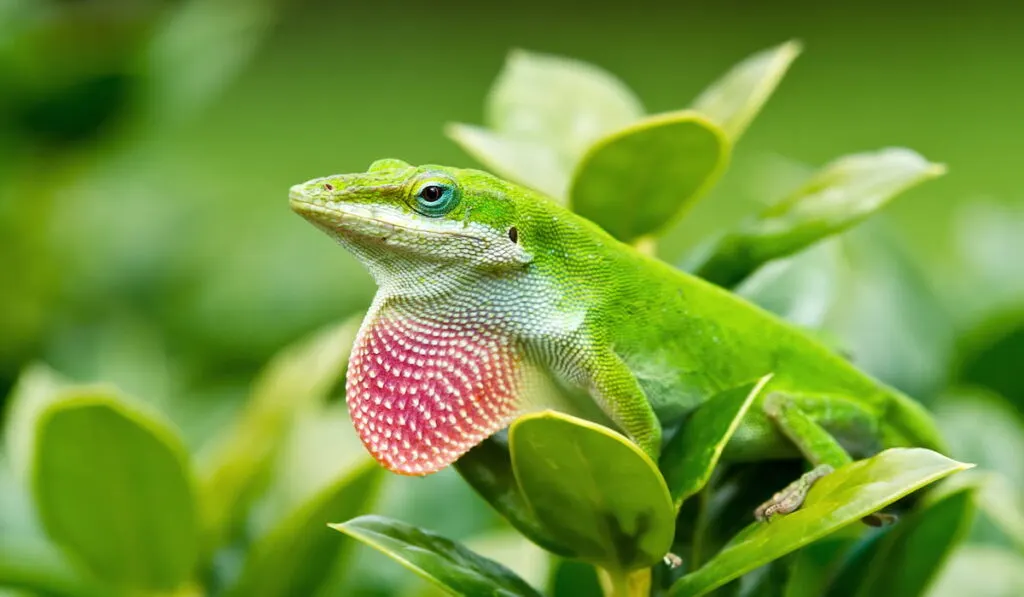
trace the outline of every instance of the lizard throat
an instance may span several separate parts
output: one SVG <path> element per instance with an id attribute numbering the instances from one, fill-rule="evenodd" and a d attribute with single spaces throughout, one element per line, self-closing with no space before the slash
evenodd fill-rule
<path id="1" fill-rule="evenodd" d="M 443 469 L 486 438 L 509 424 L 517 413 L 517 371 L 520 357 L 507 336 L 480 325 L 443 324 L 432 321 L 380 314 L 363 327 L 350 360 L 346 384 L 346 398 L 351 417 L 362 442 L 375 459 L 394 473 L 410 475 L 427 475 Z"/>

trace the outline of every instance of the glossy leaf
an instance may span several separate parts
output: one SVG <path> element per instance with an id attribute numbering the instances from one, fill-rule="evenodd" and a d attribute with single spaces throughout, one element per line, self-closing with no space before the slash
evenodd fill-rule
<path id="1" fill-rule="evenodd" d="M 367 458 L 363 465 L 336 480 L 294 510 L 251 547 L 240 579 L 230 594 L 240 597 L 285 597 L 293 595 L 312 595 L 335 567 L 345 565 L 339 561 L 349 543 L 340 541 L 325 527 L 331 520 L 352 518 L 363 513 L 376 498 L 385 470 Z"/>
<path id="2" fill-rule="evenodd" d="M 670 548 L 674 527 L 674 512 L 668 490 L 654 463 L 632 442 L 606 427 L 553 411 L 545 411 L 520 417 L 512 425 L 509 435 L 513 467 L 524 497 L 537 518 L 560 543 L 573 548 L 575 557 L 614 571 L 625 571 L 648 567 L 661 560 Z"/>
<path id="3" fill-rule="evenodd" d="M 894 197 L 910 188 L 945 173 L 944 166 L 931 163 L 910 149 L 890 148 L 874 152 L 850 155 L 838 159 L 823 167 L 798 189 L 745 223 L 737 230 L 726 234 L 718 240 L 696 272 L 700 276 L 724 287 L 733 287 L 766 262 L 793 254 L 821 240 L 850 228 L 882 208 Z"/>
<path id="4" fill-rule="evenodd" d="M 522 139 L 509 136 L 504 133 L 462 123 L 451 123 L 444 128 L 446 135 L 487 168 L 498 175 L 542 193 L 560 202 L 565 202 L 572 167 L 555 148 L 531 139 Z"/>
<path id="5" fill-rule="evenodd" d="M 756 568 L 840 529 L 935 481 L 971 466 L 957 462 L 930 450 L 919 448 L 897 448 L 886 450 L 871 458 L 851 463 L 820 479 L 811 489 L 803 506 L 793 513 L 765 522 L 754 523 L 740 533 L 720 552 L 702 567 L 680 579 L 670 590 L 671 597 L 694 597 L 702 595 Z"/>
<path id="6" fill-rule="evenodd" d="M 486 121 L 492 129 L 514 138 L 533 140 L 554 148 L 567 159 L 562 163 L 570 164 L 597 138 L 628 125 L 642 116 L 644 110 L 639 100 L 628 87 L 608 72 L 594 65 L 574 59 L 517 49 L 510 52 L 487 100 Z"/>
<path id="7" fill-rule="evenodd" d="M 32 475 L 32 489 L 39 517 L 50 537 L 84 563 L 96 576 L 112 584 L 132 590 L 171 590 L 190 577 L 198 555 L 198 524 L 192 475 L 185 449 L 173 430 L 153 415 L 128 406 L 108 389 L 98 388 L 68 389 L 74 395 L 52 404 L 39 415 Z"/>
<path id="8" fill-rule="evenodd" d="M 237 421 L 219 439 L 207 461 L 202 475 L 203 519 L 206 532 L 206 550 L 214 549 L 232 524 L 244 517 L 256 489 L 265 482 L 275 456 L 291 426 L 297 413 L 321 404 L 342 377 L 361 318 L 357 316 L 342 323 L 318 331 L 286 348 L 267 365 L 256 381 L 247 405 Z"/>
<path id="9" fill-rule="evenodd" d="M 699 491 L 707 484 L 724 448 L 752 403 L 761 392 L 771 376 L 766 376 L 757 381 L 719 393 L 696 409 L 688 418 L 678 432 L 665 447 L 660 458 L 660 467 L 676 508 L 685 500 Z"/>
<path id="10" fill-rule="evenodd" d="M 710 86 L 694 101 L 692 108 L 706 115 L 720 126 L 725 133 L 735 142 L 741 135 L 769 98 L 792 63 L 801 52 L 801 45 L 795 41 L 790 41 L 754 54 L 736 65 L 726 74 Z"/>
<path id="11" fill-rule="evenodd" d="M 386 554 L 413 572 L 454 596 L 471 595 L 518 596 L 540 597 L 538 593 L 524 581 L 502 565 L 477 555 L 461 545 L 431 532 L 397 521 L 378 516 L 363 516 L 331 527 L 356 539 Z"/>
<path id="12" fill-rule="evenodd" d="M 927 593 L 927 597 L 962 597 L 966 595 L 973 597 L 1015 597 L 1024 594 L 1024 557 L 1014 553 L 991 547 L 970 545 L 960 548 L 953 556 L 932 587 Z"/>
<path id="13" fill-rule="evenodd" d="M 598 224 L 621 241 L 630 243 L 664 229 L 711 187 L 723 171 L 729 159 L 730 144 L 720 129 L 700 114 L 690 111 L 682 111 L 649 117 L 599 140 L 587 150 L 573 174 L 569 194 L 571 207 L 574 211 Z"/>
<path id="14" fill-rule="evenodd" d="M 513 470 L 510 450 L 506 441 L 496 435 L 491 437 L 474 447 L 457 461 L 454 466 L 461 476 L 513 526 L 521 533 L 535 543 L 556 554 L 571 557 L 574 553 L 574 549 L 561 543 L 541 523 L 531 509 L 520 489 Z"/>

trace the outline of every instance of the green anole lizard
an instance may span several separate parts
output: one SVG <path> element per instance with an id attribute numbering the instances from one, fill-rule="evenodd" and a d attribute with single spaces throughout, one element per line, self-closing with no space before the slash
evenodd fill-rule
<path id="1" fill-rule="evenodd" d="M 772 373 L 771 380 L 729 441 L 721 458 L 733 462 L 805 457 L 817 467 L 757 510 L 758 519 L 798 508 L 811 482 L 833 468 L 888 447 L 913 445 L 941 450 L 942 443 L 926 410 L 916 402 L 866 375 L 803 331 L 730 292 L 637 251 L 544 196 L 481 171 L 430 165 L 415 167 L 398 159 L 374 161 L 367 172 L 319 177 L 290 188 L 290 207 L 352 252 L 372 274 L 379 288 L 356 338 L 346 378 L 346 399 L 355 428 L 368 451 L 387 468 L 400 474 L 425 475 L 440 470 L 531 408 L 550 407 L 594 418 L 618 428 L 657 461 L 664 433 L 695 407 L 720 392 Z M 545 378 L 574 398 L 551 405 L 537 404 L 536 389 Z"/>

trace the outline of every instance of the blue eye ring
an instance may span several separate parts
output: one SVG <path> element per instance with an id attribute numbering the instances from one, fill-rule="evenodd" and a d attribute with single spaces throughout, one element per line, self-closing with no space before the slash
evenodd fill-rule
<path id="1" fill-rule="evenodd" d="M 431 217 L 440 217 L 450 212 L 458 204 L 459 194 L 456 186 L 447 182 L 432 180 L 420 185 L 414 196 L 416 210 L 424 215 Z"/>

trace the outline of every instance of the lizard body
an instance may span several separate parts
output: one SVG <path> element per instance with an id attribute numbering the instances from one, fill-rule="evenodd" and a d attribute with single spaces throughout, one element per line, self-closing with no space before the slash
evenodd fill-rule
<path id="1" fill-rule="evenodd" d="M 852 453 L 867 455 L 886 447 L 913 445 L 940 449 L 941 441 L 926 411 L 915 401 L 875 380 L 801 330 L 732 293 L 638 251 L 542 195 L 480 171 L 431 165 L 415 167 L 398 160 L 378 160 L 366 172 L 319 177 L 291 188 L 291 207 L 354 254 L 371 272 L 379 289 L 357 336 L 346 380 L 346 399 L 359 436 L 373 456 L 393 472 L 415 475 L 435 473 L 531 408 L 553 406 L 537 398 L 546 379 L 571 397 L 553 407 L 616 426 L 656 459 L 666 434 L 691 410 L 719 392 L 772 373 L 766 393 L 787 396 L 786 405 L 806 416 Z M 815 446 L 760 398 L 744 418 L 722 457 L 729 462 L 815 455 Z"/>

